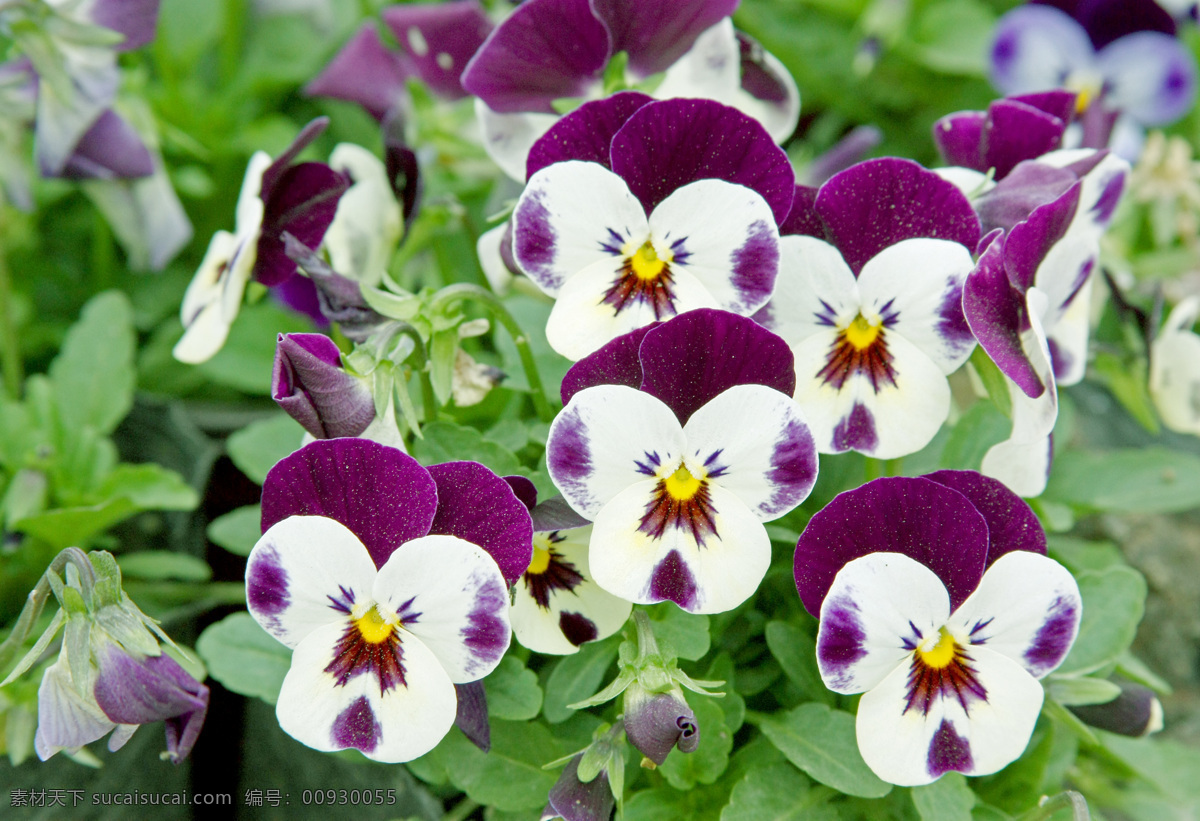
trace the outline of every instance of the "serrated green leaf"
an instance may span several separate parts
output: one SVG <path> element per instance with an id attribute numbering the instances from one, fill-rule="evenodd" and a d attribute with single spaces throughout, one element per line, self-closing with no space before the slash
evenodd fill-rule
<path id="1" fill-rule="evenodd" d="M 658 641 L 669 643 L 679 658 L 687 660 L 698 660 L 708 652 L 711 643 L 708 616 L 688 613 L 671 603 L 662 603 L 650 609 L 650 617 L 655 636 Z"/>
<path id="2" fill-rule="evenodd" d="M 211 568 L 203 560 L 188 554 L 165 551 L 143 551 L 118 556 L 117 561 L 123 576 L 147 580 L 157 580 L 174 579 L 182 581 L 201 582 L 208 581 L 212 575 Z"/>
<path id="3" fill-rule="evenodd" d="M 1079 573 L 1076 578 L 1083 601 L 1083 609 L 1079 631 L 1071 650 L 1057 671 L 1059 675 L 1074 674 L 1080 675 L 1100 669 L 1114 662 L 1132 643 L 1144 611 L 1147 589 L 1145 580 L 1140 573 L 1127 566 L 1114 566 L 1104 570 Z"/>
<path id="4" fill-rule="evenodd" d="M 543 711 L 546 720 L 553 724 L 563 722 L 575 712 L 566 706 L 587 698 L 599 691 L 604 681 L 605 673 L 616 658 L 620 637 L 616 636 L 602 641 L 584 645 L 577 654 L 563 657 L 550 673 L 546 684 Z"/>
<path id="5" fill-rule="evenodd" d="M 768 648 L 788 677 L 809 699 L 832 706 L 834 702 L 833 693 L 823 684 L 816 662 L 816 648 L 814 639 L 794 625 L 779 621 L 771 621 L 765 627 L 765 636 Z"/>
<path id="6" fill-rule="evenodd" d="M 933 783 L 912 788 L 911 797 L 914 805 L 923 821 L 972 821 L 972 809 L 976 802 L 976 796 L 968 785 L 964 776 L 956 772 L 948 772 Z"/>
<path id="7" fill-rule="evenodd" d="M 197 651 L 208 667 L 210 675 L 228 689 L 239 694 L 256 697 L 273 704 L 277 701 L 282 682 L 291 665 L 291 651 L 261 628 L 248 613 L 240 612 L 229 616 L 205 629 L 196 644 Z"/>
<path id="8" fill-rule="evenodd" d="M 700 740 L 698 748 L 693 753 L 684 753 L 674 747 L 659 769 L 671 786 L 681 790 L 689 790 L 698 784 L 712 784 L 718 779 L 728 765 L 733 742 L 732 735 L 725 723 L 724 712 L 714 699 L 687 691 L 685 695 L 696 716 Z"/>
<path id="9" fill-rule="evenodd" d="M 496 669 L 483 680 L 486 693 L 489 716 L 509 720 L 528 720 L 536 718 L 541 708 L 543 696 L 535 673 L 527 669 L 519 659 L 509 655 L 504 658 Z"/>
<path id="10" fill-rule="evenodd" d="M 759 726 L 767 736 L 791 762 L 816 780 L 848 795 L 866 798 L 879 798 L 891 792 L 891 786 L 877 777 L 865 764 L 858 749 L 855 731 L 855 717 L 845 712 L 834 710 L 822 704 L 806 703 L 789 712 L 765 717 Z"/>
<path id="11" fill-rule="evenodd" d="M 209 540 L 237 555 L 248 556 L 262 534 L 261 523 L 261 505 L 251 505 L 239 508 L 215 519 L 208 525 L 206 533 Z"/>
<path id="12" fill-rule="evenodd" d="M 288 415 L 281 413 L 267 419 L 254 422 L 230 436 L 227 442 L 227 450 L 232 461 L 251 480 L 261 485 L 270 469 L 279 461 L 299 449 L 304 433 L 303 428 Z"/>
<path id="13" fill-rule="evenodd" d="M 132 308 L 127 298 L 119 292 L 109 291 L 94 296 L 84 307 L 79 320 L 68 332 L 58 355 L 51 364 L 49 374 L 60 419 L 65 430 L 79 430 L 88 425 L 101 434 L 109 434 L 131 409 L 136 378 L 134 363 L 135 337 Z"/>
<path id="14" fill-rule="evenodd" d="M 138 510 L 194 510 L 200 502 L 199 494 L 177 473 L 154 463 L 130 464 L 124 463 L 116 466 L 103 481 L 97 490 L 97 495 L 102 498 L 123 497 L 129 499 Z"/>
<path id="15" fill-rule="evenodd" d="M 1123 513 L 1161 513 L 1178 512 L 1200 507 L 1200 457 L 1181 451 L 1158 447 L 1118 450 L 1102 453 L 1069 450 L 1057 457 L 1044 495 L 1046 499 L 1094 510 Z"/>
<path id="16" fill-rule="evenodd" d="M 501 445 L 486 439 L 477 429 L 443 421 L 434 421 L 422 427 L 423 438 L 413 442 L 413 455 L 423 464 L 428 465 L 460 460 L 477 461 L 501 476 L 515 474 L 521 471 L 520 462 L 514 454 Z"/>

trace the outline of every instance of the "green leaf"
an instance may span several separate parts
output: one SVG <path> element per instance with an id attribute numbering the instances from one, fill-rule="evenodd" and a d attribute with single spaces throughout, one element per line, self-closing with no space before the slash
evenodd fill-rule
<path id="1" fill-rule="evenodd" d="M 305 431 L 289 415 L 281 413 L 267 419 L 254 422 L 230 436 L 227 442 L 227 450 L 232 461 L 251 480 L 261 485 L 270 469 L 279 461 L 299 449 Z"/>
<path id="2" fill-rule="evenodd" d="M 528 720 L 536 718 L 541 708 L 543 695 L 535 673 L 527 669 L 519 659 L 509 655 L 504 658 L 496 669 L 483 680 L 485 688 L 489 715 L 495 718 L 510 720 Z"/>
<path id="3" fill-rule="evenodd" d="M 157 550 L 125 554 L 117 557 L 117 561 L 123 576 L 148 580 L 176 579 L 181 581 L 200 582 L 208 581 L 212 575 L 211 568 L 203 560 L 188 554 Z"/>
<path id="4" fill-rule="evenodd" d="M 251 505 L 236 509 L 213 520 L 207 527 L 207 536 L 210 541 L 238 555 L 248 556 L 262 534 L 261 523 L 261 506 Z"/>
<path id="5" fill-rule="evenodd" d="M 279 333 L 294 333 L 311 332 L 311 323 L 299 315 L 283 310 L 266 300 L 257 304 L 244 306 L 239 313 L 224 346 L 213 358 L 197 366 L 198 370 L 214 382 L 254 395 L 270 396 L 276 342 Z"/>
<path id="6" fill-rule="evenodd" d="M 981 75 L 986 73 L 986 56 L 989 52 L 996 15 L 985 5 L 975 0 L 943 0 L 929 6 L 920 14 L 911 33 L 911 45 L 905 50 L 914 60 L 935 71 L 952 74 Z"/>
<path id="7" fill-rule="evenodd" d="M 814 787 L 810 781 L 791 764 L 781 763 L 749 771 L 733 789 L 728 803 L 721 812 L 720 821 L 822 821 L 840 818 L 836 808 L 827 802 L 837 794 L 824 787 Z"/>
<path id="8" fill-rule="evenodd" d="M 1132 769 L 1168 796 L 1178 801 L 1190 803 L 1200 801 L 1200 779 L 1196 777 L 1200 770 L 1200 751 L 1171 740 L 1142 738 L 1135 739 L 1103 731 L 1096 731 L 1106 749 L 1123 761 Z"/>
<path id="9" fill-rule="evenodd" d="M 1076 578 L 1083 601 L 1083 611 L 1078 635 L 1070 652 L 1057 671 L 1059 675 L 1088 673 L 1102 668 L 1116 661 L 1132 642 L 1143 614 L 1147 590 L 1146 582 L 1140 573 L 1127 566 L 1114 566 L 1105 570 L 1079 573 Z"/>
<path id="10" fill-rule="evenodd" d="M 200 501 L 199 494 L 177 473 L 154 463 L 130 464 L 124 463 L 116 466 L 103 481 L 96 492 L 101 498 L 124 497 L 131 501 L 138 510 L 176 510 L 187 511 L 195 509 Z"/>
<path id="11" fill-rule="evenodd" d="M 79 430 L 88 425 L 101 434 L 109 434 L 131 409 L 136 376 L 134 365 L 135 337 L 132 308 L 127 298 L 119 292 L 109 291 L 96 295 L 84 306 L 80 319 L 68 332 L 58 355 L 51 364 L 49 374 L 60 419 L 65 430 Z"/>
<path id="12" fill-rule="evenodd" d="M 882 797 L 891 791 L 891 785 L 879 779 L 865 764 L 858 749 L 855 731 L 855 717 L 848 713 L 834 710 L 823 704 L 806 703 L 789 712 L 767 716 L 761 721 L 761 729 L 778 749 L 794 764 L 816 780 L 848 795 L 866 798 Z"/>
<path id="13" fill-rule="evenodd" d="M 949 772 L 931 784 L 911 788 L 911 795 L 913 803 L 923 821 L 972 821 L 972 809 L 976 802 L 976 796 L 968 785 L 964 776 L 956 772 Z"/>
<path id="14" fill-rule="evenodd" d="M 543 765 L 565 753 L 553 734 L 542 724 L 535 722 L 512 722 L 496 720 L 491 723 L 491 750 L 485 755 L 459 732 L 451 732 L 438 748 L 438 754 L 452 783 L 478 803 L 508 811 L 540 808 L 545 805 L 547 793 L 557 779 L 559 773 L 542 769 Z"/>
<path id="15" fill-rule="evenodd" d="M 1007 438 L 1011 431 L 1011 421 L 990 402 L 976 402 L 960 418 L 951 431 L 942 454 L 941 464 L 944 469 L 961 469 L 978 470 L 988 449 Z"/>
<path id="16" fill-rule="evenodd" d="M 709 616 L 687 613 L 670 602 L 657 605 L 649 611 L 655 636 L 658 641 L 668 643 L 679 658 L 693 661 L 702 658 L 710 648 Z"/>
<path id="17" fill-rule="evenodd" d="M 1070 706 L 1077 705 L 1105 704 L 1117 698 L 1121 692 L 1120 687 L 1111 681 L 1092 677 L 1082 677 L 1076 678 L 1052 675 L 1046 682 L 1049 695 L 1061 704 Z"/>
<path id="18" fill-rule="evenodd" d="M 1044 494 L 1045 498 L 1095 510 L 1123 513 L 1159 513 L 1180 512 L 1200 506 L 1200 457 L 1181 451 L 1158 447 L 1124 449 L 1101 453 L 1068 450 L 1057 458 Z"/>
<path id="19" fill-rule="evenodd" d="M 681 790 L 689 790 L 697 784 L 711 784 L 716 781 L 728 766 L 733 741 L 732 734 L 726 725 L 724 712 L 714 699 L 687 691 L 685 695 L 696 716 L 700 740 L 698 748 L 693 753 L 684 753 L 674 747 L 659 769 L 670 785 Z"/>
<path id="20" fill-rule="evenodd" d="M 1158 434 L 1160 427 L 1158 415 L 1149 392 L 1146 359 L 1140 356 L 1127 357 L 1099 351 L 1090 364 L 1092 370 L 1135 420 L 1152 434 Z"/>
<path id="21" fill-rule="evenodd" d="M 19 520 L 12 525 L 13 529 L 41 539 L 58 548 L 85 545 L 92 537 L 137 512 L 135 505 L 127 498 L 119 497 L 97 505 L 59 508 Z"/>
<path id="22" fill-rule="evenodd" d="M 515 474 L 521 471 L 520 462 L 512 452 L 495 442 L 487 440 L 477 429 L 443 421 L 436 421 L 422 427 L 423 438 L 414 442 L 413 455 L 423 464 L 428 465 L 461 460 L 478 461 L 500 476 Z"/>
<path id="23" fill-rule="evenodd" d="M 593 695 L 601 689 L 605 673 L 616 658 L 620 639 L 618 635 L 602 641 L 586 644 L 576 654 L 563 657 L 554 667 L 546 681 L 543 713 L 547 721 L 556 724 L 564 721 L 575 713 L 566 706 L 581 701 Z"/>
<path id="24" fill-rule="evenodd" d="M 765 636 L 768 648 L 790 680 L 810 699 L 832 706 L 834 702 L 834 694 L 824 685 L 817 667 L 815 641 L 811 636 L 793 625 L 780 621 L 771 621 L 765 627 Z"/>
<path id="25" fill-rule="evenodd" d="M 242 695 L 258 697 L 271 704 L 277 701 L 282 682 L 291 665 L 291 650 L 264 631 L 248 613 L 240 612 L 229 616 L 205 629 L 196 644 L 197 651 L 208 667 L 210 675 L 228 689 Z"/>

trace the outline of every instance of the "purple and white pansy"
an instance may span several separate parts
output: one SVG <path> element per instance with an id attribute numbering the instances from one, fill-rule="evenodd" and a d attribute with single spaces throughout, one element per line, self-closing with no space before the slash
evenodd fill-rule
<path id="1" fill-rule="evenodd" d="M 786 156 L 755 121 L 727 106 L 707 100 L 654 101 L 633 91 L 582 106 L 555 126 L 534 147 L 529 156 L 530 179 L 513 215 L 513 256 L 517 264 L 544 291 L 557 299 L 547 325 L 548 342 L 560 353 L 576 361 L 627 331 L 697 308 L 718 308 L 748 316 L 770 299 L 778 267 L 778 227 L 790 211 L 794 175 Z"/>
<path id="2" fill-rule="evenodd" d="M 605 70 L 614 54 L 626 54 L 625 81 L 628 87 L 647 87 L 656 98 L 701 97 L 732 105 L 759 119 L 777 142 L 790 137 L 799 116 L 799 93 L 784 66 L 752 40 L 735 32 L 729 17 L 738 5 L 737 0 L 683 0 L 671 3 L 637 3 L 626 0 L 527 0 L 493 31 L 474 56 L 462 76 L 463 87 L 477 96 L 476 112 L 484 133 L 484 147 L 505 173 L 517 180 L 525 179 L 525 161 L 531 147 L 558 119 L 554 101 L 569 99 L 595 100 L 602 95 Z"/>
<path id="3" fill-rule="evenodd" d="M 866 763 L 883 781 L 906 786 L 929 784 L 951 771 L 980 776 L 1000 770 L 1024 752 L 1043 704 L 1044 692 L 1038 681 L 1062 663 L 1077 635 L 1083 605 L 1076 582 L 1065 568 L 1045 556 L 1045 538 L 1038 520 L 1026 504 L 998 482 L 971 471 L 941 471 L 922 478 L 881 478 L 841 495 L 813 516 L 798 542 L 794 565 L 797 588 L 805 607 L 820 619 L 817 638 L 817 664 L 826 687 L 843 694 L 863 693 L 855 719 L 858 747 Z"/>
<path id="4" fill-rule="evenodd" d="M 917 451 L 930 441 L 950 412 L 950 392 L 946 377 L 967 359 L 976 343 L 961 314 L 962 283 L 973 266 L 972 253 L 980 237 L 980 223 L 969 201 L 955 186 L 909 160 L 885 158 L 860 163 L 832 177 L 818 189 L 797 187 L 793 209 L 782 229 L 780 273 L 771 302 L 754 318 L 787 340 L 795 356 L 796 398 L 811 426 L 819 451 L 831 454 L 852 449 L 877 458 L 894 458 Z"/>
<path id="5" fill-rule="evenodd" d="M 574 366 L 563 381 L 564 410 L 553 421 L 547 441 L 547 467 L 553 481 L 575 512 L 593 522 L 588 559 L 593 578 L 606 591 L 637 604 L 670 600 L 689 612 L 716 613 L 734 608 L 754 593 L 770 565 L 770 542 L 762 523 L 786 514 L 807 497 L 818 474 L 816 451 L 802 412 L 790 396 L 795 380 L 787 344 L 750 320 L 722 311 L 697 309 L 660 325 L 621 336 Z"/>
<path id="6" fill-rule="evenodd" d="M 633 604 L 604 591 L 592 578 L 588 562 L 588 548 L 592 531 L 591 523 L 574 512 L 560 496 L 537 503 L 537 493 L 531 481 L 522 476 L 507 476 L 506 480 L 529 507 L 534 529 L 532 561 L 513 589 L 510 616 L 514 636 L 521 645 L 539 653 L 561 655 L 575 654 L 583 644 L 612 636 L 627 622 Z"/>
<path id="7" fill-rule="evenodd" d="M 295 651 L 276 706 L 281 728 L 304 744 L 325 751 L 354 748 L 379 762 L 409 761 L 433 748 L 455 722 L 458 709 L 455 685 L 478 681 L 496 667 L 510 643 L 508 587 L 530 563 L 532 531 L 529 514 L 505 481 L 475 462 L 460 462 L 424 467 L 398 450 L 366 440 L 347 438 L 314 442 L 279 462 L 265 478 L 262 501 L 264 534 L 250 555 L 246 571 L 248 609 L 263 628 Z"/>

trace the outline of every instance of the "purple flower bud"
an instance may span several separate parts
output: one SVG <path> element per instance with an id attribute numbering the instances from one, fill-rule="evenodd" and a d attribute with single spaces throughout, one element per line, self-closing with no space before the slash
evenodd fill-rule
<path id="1" fill-rule="evenodd" d="M 272 396 L 279 405 L 317 439 L 359 436 L 376 416 L 371 390 L 363 381 L 342 370 L 340 352 L 331 339 L 320 334 L 281 334 L 278 338 L 272 385 Z"/>
<path id="2" fill-rule="evenodd" d="M 560 777 L 548 794 L 548 803 L 541 816 L 541 821 L 559 818 L 569 821 L 609 821 L 615 802 L 606 771 L 601 771 L 597 777 L 586 783 L 580 782 L 577 772 L 583 754 L 574 757 L 565 767 Z"/>
<path id="3" fill-rule="evenodd" d="M 677 688 L 672 692 L 648 694 L 639 684 L 635 683 L 626 690 L 624 706 L 624 724 L 626 735 L 631 744 L 657 765 L 663 764 L 672 748 L 677 746 L 684 753 L 695 752 L 699 743 L 699 729 L 694 713 Z"/>
<path id="4" fill-rule="evenodd" d="M 1121 693 L 1112 701 L 1102 704 L 1069 706 L 1070 711 L 1087 724 L 1114 733 L 1135 737 L 1145 736 L 1160 730 L 1163 725 L 1162 707 L 1154 692 L 1145 686 L 1128 681 L 1119 680 L 1114 682 L 1121 688 Z"/>

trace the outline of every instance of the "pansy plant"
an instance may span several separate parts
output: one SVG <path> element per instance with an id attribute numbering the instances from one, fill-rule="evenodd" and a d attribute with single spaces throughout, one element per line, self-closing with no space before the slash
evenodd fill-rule
<path id="1" fill-rule="evenodd" d="M 790 210 L 794 175 L 786 157 L 757 123 L 732 108 L 706 100 L 651 101 L 643 95 L 629 92 L 581 107 L 556 125 L 533 149 L 529 158 L 530 179 L 513 215 L 513 255 L 517 264 L 544 292 L 557 298 L 546 329 L 550 344 L 566 357 L 578 360 L 624 332 L 696 308 L 720 308 L 747 316 L 760 308 L 772 295 L 778 264 L 778 227 Z"/>
<path id="2" fill-rule="evenodd" d="M 348 438 L 313 442 L 277 464 L 265 479 L 262 504 L 264 532 L 247 563 L 247 600 L 250 613 L 269 633 L 294 650 L 276 706 L 281 728 L 306 745 L 324 751 L 354 748 L 376 761 L 408 761 L 432 749 L 451 727 L 461 709 L 455 686 L 475 682 L 496 667 L 510 643 L 507 588 L 530 563 L 532 531 L 528 512 L 504 481 L 477 463 L 463 461 L 424 468 L 401 451 L 366 440 Z"/>
<path id="3" fill-rule="evenodd" d="M 962 283 L 973 266 L 972 253 L 980 236 L 980 225 L 969 201 L 953 185 L 909 160 L 885 158 L 861 163 L 833 176 L 818 189 L 799 187 L 781 239 L 782 255 L 775 296 L 755 318 L 787 340 L 795 355 L 796 398 L 810 423 L 819 451 L 829 453 L 853 450 L 878 458 L 893 458 L 917 451 L 930 441 L 950 412 L 950 392 L 946 377 L 969 357 L 975 342 L 961 312 Z"/>
<path id="4" fill-rule="evenodd" d="M 622 336 L 573 367 L 563 382 L 564 409 L 553 421 L 547 443 L 547 467 L 552 479 L 576 513 L 593 522 L 588 559 L 595 581 L 608 592 L 638 604 L 670 600 L 689 612 L 714 613 L 732 609 L 753 594 L 771 562 L 770 541 L 762 523 L 784 515 L 807 497 L 817 477 L 816 452 L 802 413 L 790 396 L 794 383 L 790 353 L 784 342 L 746 318 L 713 309 L 688 312 L 666 323 Z"/>
<path id="5" fill-rule="evenodd" d="M 882 780 L 904 786 L 928 784 L 950 771 L 980 776 L 1000 770 L 1024 752 L 1043 704 L 1044 692 L 1038 681 L 1062 663 L 1077 634 L 1082 608 L 1078 587 L 1068 570 L 1045 556 L 1045 537 L 1032 509 L 999 482 L 970 471 L 941 471 L 924 477 L 879 479 L 841 494 L 810 520 L 797 545 L 794 568 L 797 589 L 806 608 L 820 619 L 816 643 L 818 668 L 827 687 L 841 694 L 863 693 L 856 717 L 857 744 L 865 762 Z"/>

